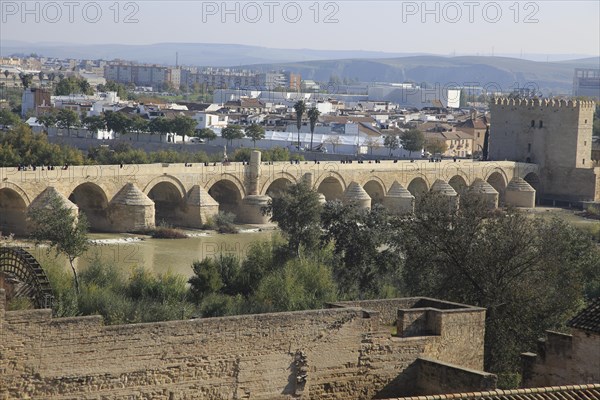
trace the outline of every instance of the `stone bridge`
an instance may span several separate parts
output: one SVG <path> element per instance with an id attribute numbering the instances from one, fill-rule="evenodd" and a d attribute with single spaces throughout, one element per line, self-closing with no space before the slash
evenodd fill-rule
<path id="1" fill-rule="evenodd" d="M 523 207 L 533 207 L 540 180 L 537 165 L 512 162 L 481 162 L 468 160 L 435 162 L 421 161 L 382 161 L 378 163 L 305 162 L 295 163 L 285 162 L 261 163 L 260 152 L 254 152 L 250 163 L 206 164 L 92 165 L 53 169 L 19 170 L 15 168 L 0 168 L 0 232 L 20 235 L 28 233 L 26 213 L 29 208 L 46 206 L 50 193 L 56 193 L 70 207 L 86 214 L 92 230 L 112 232 L 138 231 L 163 222 L 176 226 L 199 228 L 213 215 L 220 211 L 233 212 L 240 223 L 264 223 L 269 219 L 261 214 L 260 209 L 274 196 L 288 185 L 304 179 L 321 194 L 323 200 L 356 200 L 366 207 L 379 203 L 406 212 L 413 208 L 415 198 L 430 190 L 441 192 L 455 197 L 468 187 L 472 187 L 490 198 L 492 206 L 505 203 Z"/>

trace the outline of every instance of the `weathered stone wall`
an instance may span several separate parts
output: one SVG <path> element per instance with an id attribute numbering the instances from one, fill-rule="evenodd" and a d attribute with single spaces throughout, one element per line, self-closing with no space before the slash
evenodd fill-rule
<path id="1" fill-rule="evenodd" d="M 548 331 L 545 339 L 538 342 L 537 354 L 531 353 L 522 354 L 523 372 L 523 387 L 556 386 L 570 384 L 578 384 L 595 383 L 600 381 L 600 334 L 574 329 L 571 335 Z"/>
<path id="2" fill-rule="evenodd" d="M 496 375 L 476 370 L 469 369 L 427 358 L 422 357 L 417 360 L 417 383 L 419 394 L 423 395 L 445 393 L 455 393 L 473 391 L 473 388 L 478 391 L 492 390 L 496 388 L 497 380 Z"/>
<path id="3" fill-rule="evenodd" d="M 295 396 L 309 399 L 366 399 L 378 395 L 415 392 L 415 360 L 421 355 L 472 368 L 478 368 L 483 362 L 483 353 L 474 337 L 479 336 L 483 340 L 482 322 L 484 311 L 477 308 L 441 311 L 456 314 L 439 320 L 442 335 L 404 338 L 391 336 L 389 330 L 379 330 L 377 313 L 354 307 L 287 313 L 268 314 L 116 326 L 104 326 L 99 316 L 53 319 L 48 310 L 17 311 L 4 312 L 4 299 L 0 303 L 0 399 L 15 398 L 84 398 L 223 399 L 243 398 L 262 399 L 288 399 Z M 301 350 L 304 354 L 307 371 L 306 381 L 298 380 L 301 371 L 294 361 Z"/>

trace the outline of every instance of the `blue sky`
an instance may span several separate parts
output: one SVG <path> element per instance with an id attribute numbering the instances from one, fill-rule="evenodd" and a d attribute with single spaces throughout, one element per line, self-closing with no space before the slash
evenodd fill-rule
<path id="1" fill-rule="evenodd" d="M 55 1 L 26 2 L 26 10 L 20 1 L 0 0 L 0 40 L 20 40 L 30 42 L 114 43 L 145 44 L 165 42 L 192 42 L 244 44 L 278 48 L 298 48 L 430 53 L 448 55 L 559 54 L 600 55 L 600 1 L 458 1 L 454 2 L 370 1 L 258 1 L 254 2 L 188 1 L 72 1 L 69 5 L 63 0 Z"/>

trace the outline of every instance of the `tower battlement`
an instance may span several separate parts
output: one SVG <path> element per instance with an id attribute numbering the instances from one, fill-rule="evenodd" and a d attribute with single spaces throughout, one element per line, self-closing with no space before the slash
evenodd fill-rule
<path id="1" fill-rule="evenodd" d="M 586 100 L 566 99 L 514 99 L 502 97 L 493 98 L 492 105 L 509 106 L 534 107 L 561 108 L 571 108 L 590 109 L 594 109 L 597 104 L 593 101 Z"/>

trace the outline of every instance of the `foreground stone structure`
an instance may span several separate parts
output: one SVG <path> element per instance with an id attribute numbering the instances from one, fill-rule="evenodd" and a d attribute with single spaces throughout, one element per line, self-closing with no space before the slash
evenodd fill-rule
<path id="1" fill-rule="evenodd" d="M 0 290 L 0 399 L 27 398 L 63 399 L 136 398 L 169 399 L 368 399 L 378 396 L 435 392 L 451 386 L 459 390 L 485 390 L 495 388 L 495 377 L 489 374 L 474 372 L 464 368 L 482 370 L 485 309 L 425 298 L 394 299 L 330 304 L 331 309 L 129 325 L 105 326 L 100 317 L 52 318 L 50 310 L 5 311 L 4 290 Z M 431 377 L 418 384 L 420 375 Z M 394 324 L 399 334 L 391 335 Z"/>
<path id="2" fill-rule="evenodd" d="M 523 386 L 527 387 L 542 386 L 552 386 L 570 384 L 584 384 L 600 382 L 600 298 L 596 298 L 589 306 L 568 322 L 567 326 L 572 329 L 572 333 L 568 334 L 550 331 L 546 331 L 546 337 L 538 341 L 537 353 L 522 353 L 522 364 Z"/>
<path id="3" fill-rule="evenodd" d="M 51 188 L 77 206 L 79 211 L 85 213 L 93 230 L 115 232 L 143 230 L 163 221 L 174 226 L 200 228 L 212 216 L 220 211 L 233 212 L 241 223 L 265 223 L 269 218 L 261 214 L 261 208 L 288 185 L 304 180 L 328 201 L 335 200 L 357 201 L 364 207 L 383 204 L 398 212 L 410 212 L 421 195 L 431 189 L 435 182 L 446 188 L 450 187 L 459 195 L 479 180 L 483 180 L 498 193 L 500 205 L 510 204 L 510 195 L 504 202 L 507 185 L 517 177 L 533 184 L 538 180 L 538 167 L 533 164 L 510 162 L 479 162 L 467 160 L 432 163 L 425 161 L 384 161 L 377 163 L 303 162 L 299 164 L 261 162 L 260 152 L 254 152 L 249 163 L 194 165 L 172 164 L 79 166 L 53 170 L 41 169 L 23 171 L 16 168 L 0 168 L 0 231 L 4 233 L 26 234 L 26 212 L 45 189 Z M 536 191 L 528 194 L 532 205 Z"/>

